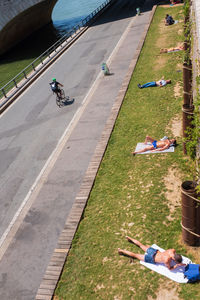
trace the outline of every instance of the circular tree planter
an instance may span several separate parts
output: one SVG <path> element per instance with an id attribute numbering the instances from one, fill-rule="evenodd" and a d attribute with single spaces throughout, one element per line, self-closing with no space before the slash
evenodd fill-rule
<path id="1" fill-rule="evenodd" d="M 199 208 L 200 200 L 197 199 L 197 195 L 195 187 L 195 183 L 192 181 L 186 181 L 182 183 L 181 188 L 182 210 L 182 220 L 181 224 L 182 228 L 182 235 L 183 241 L 187 244 L 191 246 L 195 246 L 199 245 L 200 240 L 200 236 L 199 233 L 200 229 L 198 228 L 199 224 L 199 219 L 198 221 L 199 213 Z"/>
<path id="2" fill-rule="evenodd" d="M 184 92 L 189 93 L 191 93 L 192 83 L 192 65 L 191 60 L 187 63 L 188 62 L 183 63 L 183 88 Z"/>

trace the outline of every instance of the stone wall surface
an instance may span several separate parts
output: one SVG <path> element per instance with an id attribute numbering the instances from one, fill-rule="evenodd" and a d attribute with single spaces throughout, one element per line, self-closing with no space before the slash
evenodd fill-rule
<path id="1" fill-rule="evenodd" d="M 200 72 L 200 1 L 198 0 L 193 0 L 192 11 L 191 16 L 192 14 L 193 27 L 192 25 L 193 33 L 193 76 L 193 92 L 195 95 L 196 97 L 196 76 L 199 76 Z"/>
<path id="2" fill-rule="evenodd" d="M 193 98 L 196 99 L 197 95 L 200 91 L 200 87 L 198 85 L 196 81 L 196 77 L 200 75 L 200 1 L 198 0 L 193 0 L 192 5 L 192 12 L 193 30 L 193 57 L 192 61 L 193 69 Z M 198 178 L 197 179 L 198 185 L 200 182 L 200 177 L 199 179 L 200 169 L 200 136 L 196 151 L 196 162 Z M 194 21 L 193 19 L 194 16 Z"/>
<path id="3" fill-rule="evenodd" d="M 51 17 L 52 11 L 55 5 L 58 0 L 0 0 L 0 54 L 2 54 L 36 30 L 40 28 L 51 21 Z"/>
<path id="4" fill-rule="evenodd" d="M 195 13 L 196 30 L 197 34 L 198 44 L 198 49 L 200 52 L 200 1 L 198 0 L 193 0 L 193 5 Z"/>
<path id="5" fill-rule="evenodd" d="M 0 0 L 0 30 L 11 20 L 19 14 L 23 12 L 25 10 L 41 2 L 44 2 L 44 0 L 16 0 Z"/>

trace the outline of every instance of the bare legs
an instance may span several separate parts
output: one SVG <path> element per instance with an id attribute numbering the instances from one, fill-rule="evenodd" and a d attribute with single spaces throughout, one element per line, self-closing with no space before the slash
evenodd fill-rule
<path id="1" fill-rule="evenodd" d="M 141 150 L 135 151 L 130 154 L 134 155 L 138 153 L 142 153 L 150 150 L 154 150 L 155 149 L 153 145 L 150 145 L 146 147 Z M 144 144 L 147 144 L 149 142 L 154 143 L 152 142 L 156 139 L 151 138 L 153 137 L 147 136 L 146 136 Z"/>
<path id="2" fill-rule="evenodd" d="M 136 259 L 144 261 L 144 255 L 140 254 L 138 254 L 125 250 L 121 250 L 123 249 L 118 248 L 118 253 L 119 255 L 123 255 L 131 258 L 136 258 Z"/>
<path id="3" fill-rule="evenodd" d="M 118 251 L 119 255 L 123 255 L 129 257 L 138 259 L 144 261 L 144 254 L 139 254 L 131 252 L 126 250 L 121 250 L 123 249 L 118 248 Z M 132 238 L 128 236 L 126 236 L 126 238 L 129 242 L 134 244 L 141 248 L 145 253 L 146 251 L 149 247 L 148 245 L 144 245 L 137 240 Z"/>
<path id="4" fill-rule="evenodd" d="M 128 236 L 126 236 L 126 238 L 129 242 L 134 244 L 141 248 L 145 253 L 146 251 L 150 246 L 148 245 L 144 245 L 140 242 L 139 241 Z"/>
<path id="5" fill-rule="evenodd" d="M 135 151 L 131 153 L 134 155 L 138 153 L 146 152 L 147 151 L 154 150 L 155 149 L 154 146 L 149 146 L 145 148 L 144 148 L 141 150 Z"/>

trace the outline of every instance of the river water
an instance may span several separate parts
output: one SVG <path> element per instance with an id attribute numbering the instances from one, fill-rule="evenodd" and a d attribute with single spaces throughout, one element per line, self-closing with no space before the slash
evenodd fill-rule
<path id="1" fill-rule="evenodd" d="M 58 0 L 54 8 L 52 15 L 53 27 L 54 25 L 55 30 L 59 36 L 61 36 L 67 32 L 72 27 L 83 19 L 103 3 L 106 1 L 104 0 Z"/>

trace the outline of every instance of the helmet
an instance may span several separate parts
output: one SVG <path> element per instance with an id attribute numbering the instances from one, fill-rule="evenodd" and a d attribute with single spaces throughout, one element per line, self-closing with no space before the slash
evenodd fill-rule
<path id="1" fill-rule="evenodd" d="M 52 78 L 52 81 L 56 81 L 56 78 Z"/>

